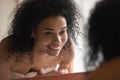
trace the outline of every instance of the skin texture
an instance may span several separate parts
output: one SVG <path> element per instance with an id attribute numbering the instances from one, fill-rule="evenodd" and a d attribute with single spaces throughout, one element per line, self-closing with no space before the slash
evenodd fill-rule
<path id="1" fill-rule="evenodd" d="M 67 33 L 67 23 L 65 18 L 61 16 L 51 16 L 44 19 L 39 24 L 37 28 L 33 32 L 31 35 L 34 39 L 34 46 L 32 52 L 33 56 L 33 60 L 31 64 L 30 56 L 27 54 L 23 55 L 22 60 L 21 62 L 16 62 L 16 57 L 15 55 L 11 56 L 9 56 L 9 52 L 10 53 L 7 48 L 7 44 L 9 39 L 9 36 L 1 41 L 0 46 L 0 65 L 1 63 L 0 70 L 0 79 L 3 80 L 9 80 L 10 78 L 10 73 L 11 71 L 23 74 L 27 74 L 30 70 L 33 70 L 41 74 L 42 71 L 44 71 L 44 69 L 56 66 L 56 64 L 60 64 L 59 70 L 54 73 L 54 71 L 48 74 L 59 74 L 71 72 L 73 71 L 73 65 L 74 49 L 72 41 L 70 45 L 67 45 L 68 38 Z M 68 48 L 63 48 L 65 46 Z"/>

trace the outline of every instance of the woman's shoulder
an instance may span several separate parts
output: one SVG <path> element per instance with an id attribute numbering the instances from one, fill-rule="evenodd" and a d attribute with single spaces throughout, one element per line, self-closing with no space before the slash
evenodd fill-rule
<path id="1" fill-rule="evenodd" d="M 7 51 L 7 47 L 9 42 L 10 36 L 8 36 L 4 38 L 0 41 L 0 55 L 2 50 L 3 52 L 6 51 Z"/>
<path id="2" fill-rule="evenodd" d="M 3 39 L 0 41 L 0 76 L 2 76 L 6 75 L 6 79 L 7 78 L 11 67 L 12 61 L 9 55 L 7 54 L 9 53 L 7 49 L 8 41 L 9 41 L 9 37 L 7 37 Z"/>
<path id="3" fill-rule="evenodd" d="M 3 38 L 0 42 L 0 59 L 5 59 L 9 57 L 9 53 L 10 53 L 8 49 L 8 47 L 10 36 Z"/>
<path id="4" fill-rule="evenodd" d="M 88 80 L 120 80 L 120 58 L 115 58 L 117 59 L 114 59 L 105 63 L 97 69 L 94 71 L 92 71 L 94 72 L 90 74 L 92 75 L 90 75 Z"/>

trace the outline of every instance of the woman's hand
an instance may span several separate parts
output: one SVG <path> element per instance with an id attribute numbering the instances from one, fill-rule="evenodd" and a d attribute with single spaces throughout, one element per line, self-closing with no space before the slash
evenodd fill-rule
<path id="1" fill-rule="evenodd" d="M 75 53 L 74 50 L 74 46 L 72 42 L 68 43 L 67 43 L 62 50 L 61 49 L 60 55 L 62 55 L 64 60 L 62 61 L 61 62 L 58 70 L 60 71 L 58 72 L 66 73 L 70 73 L 74 71 L 73 69 L 73 65 L 74 53 Z"/>

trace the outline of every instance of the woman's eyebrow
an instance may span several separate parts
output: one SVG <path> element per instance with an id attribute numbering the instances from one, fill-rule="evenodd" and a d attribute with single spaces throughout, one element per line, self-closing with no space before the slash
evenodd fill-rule
<path id="1" fill-rule="evenodd" d="M 54 30 L 56 29 L 48 28 L 43 29 L 46 30 Z M 67 29 L 67 27 L 63 27 L 63 28 L 60 29 L 62 30 Z"/>
<path id="2" fill-rule="evenodd" d="M 67 29 L 67 25 L 66 27 L 61 28 L 61 30 Z"/>
<path id="3" fill-rule="evenodd" d="M 46 28 L 43 30 L 55 30 L 51 28 L 50 28 Z"/>

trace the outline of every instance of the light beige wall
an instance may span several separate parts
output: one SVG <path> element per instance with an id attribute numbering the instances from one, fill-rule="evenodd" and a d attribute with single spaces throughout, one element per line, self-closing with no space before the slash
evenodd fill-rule
<path id="1" fill-rule="evenodd" d="M 10 16 L 13 10 L 16 6 L 18 2 L 17 1 L 19 0 L 0 0 L 0 40 L 6 36 L 6 33 L 9 25 L 9 21 L 11 17 L 12 16 Z"/>

